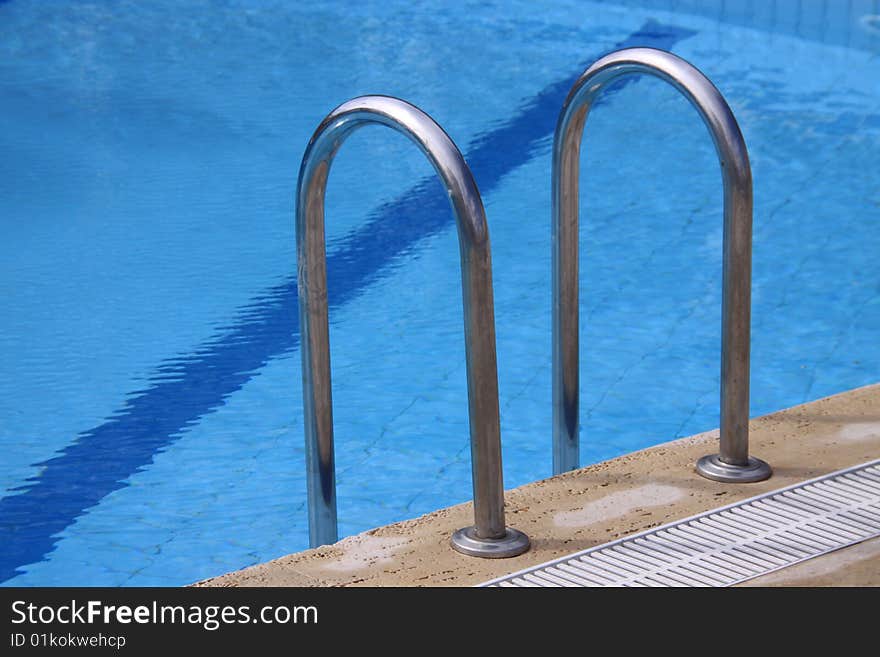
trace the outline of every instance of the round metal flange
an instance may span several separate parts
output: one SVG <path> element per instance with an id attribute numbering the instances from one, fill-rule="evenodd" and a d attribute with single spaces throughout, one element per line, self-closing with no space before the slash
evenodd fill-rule
<path id="1" fill-rule="evenodd" d="M 517 556 L 527 551 L 530 547 L 530 541 L 527 535 L 517 530 L 510 528 L 505 528 L 505 536 L 498 538 L 480 538 L 476 536 L 474 526 L 458 529 L 451 538 L 452 547 L 459 552 L 471 556 L 486 558 L 505 558 Z"/>
<path id="2" fill-rule="evenodd" d="M 727 483 L 746 483 L 762 481 L 768 479 L 772 474 L 772 468 L 763 460 L 750 456 L 747 465 L 734 465 L 723 462 L 718 454 L 703 456 L 697 463 L 696 469 L 699 474 L 709 479 Z"/>

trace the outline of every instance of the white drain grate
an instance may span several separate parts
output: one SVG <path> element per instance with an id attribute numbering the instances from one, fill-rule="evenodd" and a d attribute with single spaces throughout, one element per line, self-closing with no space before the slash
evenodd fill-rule
<path id="1" fill-rule="evenodd" d="M 729 586 L 880 535 L 880 459 L 762 495 L 596 547 L 487 582 L 480 586 L 520 587 L 669 586 Z"/>

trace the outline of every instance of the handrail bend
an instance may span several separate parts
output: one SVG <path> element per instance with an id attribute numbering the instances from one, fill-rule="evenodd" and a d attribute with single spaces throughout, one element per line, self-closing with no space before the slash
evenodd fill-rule
<path id="1" fill-rule="evenodd" d="M 720 92 L 698 69 L 674 54 L 651 48 L 628 48 L 606 55 L 589 67 L 572 87 L 560 114 L 555 133 L 552 158 L 553 378 L 553 467 L 556 474 L 578 467 L 579 451 L 579 325 L 578 180 L 581 141 L 587 116 L 596 97 L 615 79 L 637 73 L 650 74 L 673 84 L 696 108 L 712 136 L 722 170 L 723 202 L 722 328 L 720 454 L 705 456 L 696 466 L 701 475 L 720 481 L 741 482 L 766 480 L 772 473 L 767 463 L 748 455 L 750 314 L 752 230 L 752 180 L 747 149 L 736 119 Z"/>
<path id="2" fill-rule="evenodd" d="M 324 216 L 324 199 L 331 163 L 342 144 L 353 131 L 369 123 L 383 124 L 404 134 L 423 151 L 443 181 L 452 206 L 458 228 L 462 281 L 475 524 L 455 532 L 452 541 L 456 550 L 476 556 L 493 557 L 515 556 L 529 549 L 529 539 L 522 533 L 505 526 L 490 242 L 483 204 L 472 174 L 457 147 L 437 123 L 418 108 L 400 99 L 377 95 L 357 97 L 337 107 L 318 126 L 306 150 L 299 174 L 296 208 L 296 228 L 303 393 L 310 537 L 312 547 L 337 541 L 336 498 Z"/>

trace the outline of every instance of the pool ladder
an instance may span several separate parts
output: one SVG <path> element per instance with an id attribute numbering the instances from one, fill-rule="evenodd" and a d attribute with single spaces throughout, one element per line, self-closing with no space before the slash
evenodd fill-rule
<path id="1" fill-rule="evenodd" d="M 332 161 L 345 139 L 355 130 L 369 123 L 385 125 L 405 134 L 423 151 L 444 183 L 456 220 L 460 248 L 475 524 L 456 531 L 451 540 L 454 548 L 466 554 L 484 557 L 511 557 L 529 550 L 528 536 L 505 525 L 491 260 L 489 236 L 483 204 L 473 176 L 457 147 L 437 123 L 417 107 L 399 99 L 385 96 L 363 96 L 348 101 L 331 112 L 317 128 L 305 152 L 299 175 L 296 211 L 299 310 L 302 345 L 303 394 L 310 538 L 313 547 L 337 541 L 336 503 L 324 216 L 324 195 Z"/>
<path id="2" fill-rule="evenodd" d="M 697 464 L 697 472 L 708 478 L 724 482 L 753 482 L 767 479 L 773 473 L 766 462 L 748 455 L 751 261 L 752 245 L 752 180 L 747 149 L 736 119 L 720 92 L 698 69 L 674 54 L 651 48 L 628 48 L 606 55 L 590 66 L 574 84 L 562 108 L 554 136 L 552 162 L 552 288 L 553 472 L 558 474 L 578 467 L 579 453 L 579 318 L 578 189 L 580 145 L 587 116 L 594 101 L 613 80 L 636 73 L 650 74 L 673 84 L 696 108 L 712 136 L 722 171 L 723 193 L 722 325 L 720 453 L 703 457 Z"/>
<path id="3" fill-rule="evenodd" d="M 321 122 L 308 144 L 299 173 L 296 207 L 299 306 L 310 540 L 312 548 L 338 540 L 324 223 L 324 197 L 331 164 L 342 143 L 355 130 L 371 122 L 388 126 L 408 136 L 425 154 L 444 183 L 455 216 L 460 248 L 474 503 L 474 525 L 457 530 L 450 539 L 453 547 L 464 554 L 483 557 L 512 557 L 529 550 L 528 536 L 505 525 L 490 242 L 484 208 L 470 169 L 452 140 L 433 119 L 416 107 L 400 99 L 377 95 L 357 97 L 337 107 Z M 729 482 L 759 481 L 772 475 L 768 464 L 748 455 L 750 304 L 752 185 L 747 150 L 736 120 L 721 94 L 701 72 L 674 54 L 648 48 L 629 48 L 612 53 L 595 62 L 575 83 L 562 109 L 554 136 L 552 181 L 553 279 L 553 469 L 556 474 L 578 467 L 579 364 L 578 319 L 578 186 L 580 142 L 591 103 L 612 80 L 633 73 L 648 73 L 672 83 L 695 106 L 710 131 L 722 166 L 724 205 L 720 453 L 701 458 L 696 471 L 711 479 Z"/>

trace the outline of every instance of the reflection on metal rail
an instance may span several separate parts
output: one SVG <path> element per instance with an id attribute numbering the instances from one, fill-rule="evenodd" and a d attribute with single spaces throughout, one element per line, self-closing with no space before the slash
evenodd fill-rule
<path id="1" fill-rule="evenodd" d="M 342 143 L 356 129 L 371 122 L 386 125 L 406 135 L 424 152 L 442 179 L 450 199 L 458 228 L 463 291 L 464 321 L 474 497 L 475 525 L 457 531 L 452 538 L 453 547 L 464 554 L 485 557 L 510 557 L 527 551 L 530 542 L 524 533 L 505 527 L 492 278 L 489 235 L 482 201 L 471 172 L 453 141 L 429 116 L 408 102 L 385 96 L 364 96 L 348 101 L 331 112 L 317 128 L 307 148 L 300 170 L 296 208 L 296 227 L 305 433 L 310 536 L 312 548 L 337 541 L 334 447 L 331 390 L 324 220 L 324 196 L 331 164 Z"/>
<path id="2" fill-rule="evenodd" d="M 747 150 L 737 122 L 722 95 L 700 71 L 674 54 L 650 48 L 632 48 L 615 51 L 592 64 L 572 87 L 561 112 L 554 137 L 552 171 L 553 311 L 553 466 L 555 475 L 579 466 L 579 340 L 578 186 L 580 146 L 586 118 L 595 99 L 608 84 L 619 77 L 636 73 L 650 74 L 669 82 L 685 96 L 698 111 L 712 137 L 722 169 L 724 197 L 723 220 L 723 269 L 720 454 L 703 457 L 696 466 L 700 475 L 724 482 L 756 482 L 771 476 L 770 466 L 748 454 L 750 317 L 752 217 L 752 180 Z"/>

